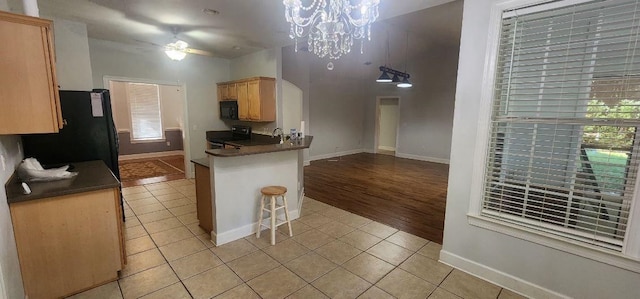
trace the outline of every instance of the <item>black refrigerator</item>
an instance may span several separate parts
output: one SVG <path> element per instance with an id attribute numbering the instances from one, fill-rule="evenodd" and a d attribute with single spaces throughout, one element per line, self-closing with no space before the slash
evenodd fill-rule
<path id="1" fill-rule="evenodd" d="M 69 164 L 73 167 L 73 162 L 79 162 L 95 160 L 103 160 L 117 178 L 120 179 L 118 164 L 118 137 L 113 118 L 109 91 L 105 89 L 95 89 L 91 91 L 59 91 L 60 101 L 64 126 L 58 133 L 21 135 L 25 158 L 34 157 L 46 168 Z"/>

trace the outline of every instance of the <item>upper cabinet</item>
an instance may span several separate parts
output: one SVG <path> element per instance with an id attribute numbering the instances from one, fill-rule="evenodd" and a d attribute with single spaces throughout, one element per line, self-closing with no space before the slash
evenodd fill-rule
<path id="1" fill-rule="evenodd" d="M 0 40 L 4 41 L 0 49 L 0 134 L 57 133 L 62 126 L 62 119 L 55 68 L 55 58 L 52 37 L 52 21 L 23 15 L 19 15 L 0 11 Z"/>
<path id="2" fill-rule="evenodd" d="M 218 98 L 221 101 L 229 100 L 233 100 L 234 99 L 230 99 L 228 93 L 228 85 L 224 84 L 218 84 L 217 88 Z"/>
<path id="3" fill-rule="evenodd" d="M 218 97 L 220 101 L 229 100 L 237 100 L 238 104 L 238 116 L 240 120 L 258 122 L 270 122 L 275 121 L 276 117 L 275 92 L 275 79 L 266 77 L 255 77 L 229 82 L 218 83 Z M 222 93 L 221 90 L 226 90 L 226 93 Z"/>

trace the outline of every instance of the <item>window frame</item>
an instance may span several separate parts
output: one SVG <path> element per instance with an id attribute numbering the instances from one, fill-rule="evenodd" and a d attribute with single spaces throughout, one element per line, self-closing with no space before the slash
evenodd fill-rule
<path id="1" fill-rule="evenodd" d="M 532 13 L 536 11 L 560 8 L 571 5 L 589 2 L 593 0 L 568 0 L 551 2 L 550 0 L 504 0 L 493 3 L 489 20 L 489 30 L 487 38 L 487 47 L 485 52 L 482 85 L 482 90 L 479 101 L 479 111 L 472 170 L 471 193 L 467 218 L 470 225 L 486 229 L 587 258 L 635 272 L 640 274 L 640 174 L 636 179 L 636 187 L 633 196 L 634 200 L 630 208 L 630 214 L 622 251 L 618 252 L 591 245 L 510 223 L 487 217 L 482 215 L 482 204 L 484 193 L 485 166 L 489 158 L 489 135 L 491 131 L 491 118 L 492 108 L 495 92 L 495 82 L 498 69 L 497 61 L 499 53 L 500 35 L 503 17 L 513 13 L 518 8 L 522 14 Z"/>
<path id="2" fill-rule="evenodd" d="M 129 115 L 130 123 L 129 139 L 131 144 L 142 143 L 151 143 L 164 142 L 166 141 L 164 121 L 163 120 L 163 116 L 162 99 L 160 89 L 160 84 L 156 83 L 139 82 L 135 82 L 131 81 L 126 83 L 127 101 L 127 110 Z M 135 139 L 133 132 L 133 115 L 131 109 L 131 99 L 130 88 L 131 84 L 153 85 L 157 88 L 159 113 L 161 137 L 153 139 Z"/>

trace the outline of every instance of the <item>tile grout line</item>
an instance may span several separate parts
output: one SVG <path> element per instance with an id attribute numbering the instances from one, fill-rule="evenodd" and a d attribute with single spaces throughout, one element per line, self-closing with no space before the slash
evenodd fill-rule
<path id="1" fill-rule="evenodd" d="M 151 236 L 144 224 L 138 219 L 141 225 L 155 246 L 155 247 L 135 254 L 143 253 L 150 250 L 157 249 L 160 254 L 163 258 L 165 262 L 169 267 L 180 283 L 184 288 L 192 299 L 194 297 L 186 286 L 183 281 L 178 275 L 173 267 L 164 254 L 160 250 L 160 246 L 156 242 Z M 143 185 L 144 188 L 151 194 L 154 199 L 161 203 L 165 210 L 172 214 L 172 216 L 177 218 L 177 216 L 172 213 L 166 206 L 159 201 L 153 193 Z M 144 296 L 148 295 L 161 290 L 169 287 L 175 284 L 175 283 L 168 285 L 163 287 L 159 289 L 143 295 Z M 163 265 L 157 265 L 157 266 L 146 269 L 136 273 L 134 273 L 126 277 L 130 277 L 136 274 L 152 269 L 162 266 Z M 197 238 L 193 232 L 181 221 L 178 219 L 185 228 L 193 235 Z M 124 299 L 124 294 L 120 285 L 120 277 L 118 280 L 118 285 L 120 289 L 121 294 Z M 173 187 L 174 186 L 168 185 L 173 189 L 182 195 L 186 197 L 183 193 Z M 131 208 L 130 208 L 135 217 L 138 218 L 139 215 Z M 159 220 L 150 222 L 151 223 L 164 220 L 163 218 Z M 178 241 L 170 243 L 164 245 L 167 245 L 181 241 L 182 240 L 178 240 Z M 208 250 L 205 244 L 205 250 L 201 250 L 203 251 Z M 128 206 L 128 202 L 126 199 L 126 195 L 124 201 L 126 201 Z M 166 232 L 171 229 L 167 229 Z M 202 242 L 199 238 L 198 240 Z M 150 213 L 145 213 L 148 214 Z M 160 232 L 155 232 L 158 233 Z"/>
<path id="2" fill-rule="evenodd" d="M 355 258 L 363 253 L 371 254 L 366 251 L 381 243 L 385 240 L 393 244 L 411 252 L 409 256 L 401 261 L 397 266 L 392 264 L 394 267 L 386 274 L 375 282 L 372 283 L 364 279 L 363 280 L 371 285 L 361 293 L 359 295 L 363 294 L 374 286 L 379 282 L 386 277 L 393 271 L 399 268 L 404 271 L 407 271 L 400 268 L 399 266 L 411 257 L 417 254 L 421 256 L 423 255 L 417 252 L 428 245 L 431 241 L 427 240 L 427 243 L 423 244 L 419 249 L 415 251 L 392 242 L 387 239 L 399 232 L 399 230 L 391 234 L 384 238 L 381 238 L 370 233 L 366 231 L 361 230 L 362 226 L 363 227 L 367 225 L 361 225 L 357 227 L 342 223 L 340 224 L 348 226 L 354 229 L 345 234 L 344 234 L 336 238 L 332 235 L 330 235 L 332 240 L 320 246 L 315 249 L 311 249 L 307 247 L 292 237 L 288 238 L 297 244 L 310 251 L 302 255 L 296 257 L 288 261 L 294 260 L 308 254 L 313 253 L 318 254 L 316 251 L 317 249 L 322 247 L 329 243 L 336 241 L 339 241 L 348 245 L 360 251 L 356 256 L 352 257 L 340 264 L 336 264 L 337 267 L 310 282 L 308 282 L 303 278 L 285 265 L 287 263 L 278 261 L 280 260 L 275 260 L 278 264 L 278 266 L 274 268 L 267 271 L 268 272 L 272 270 L 281 266 L 289 271 L 293 273 L 300 279 L 305 282 L 305 285 L 289 294 L 286 296 L 289 296 L 307 286 L 310 286 L 324 294 L 325 293 L 320 290 L 314 287 L 312 283 L 317 280 L 338 268 L 339 268 L 352 274 L 361 279 L 361 277 L 345 268 L 344 269 L 344 265 Z M 356 231 L 358 231 L 381 239 L 377 241 L 372 245 L 367 247 L 367 249 L 363 250 L 341 240 L 341 238 Z M 227 262 L 221 261 L 226 266 L 246 285 L 253 291 L 257 293 L 253 288 L 246 283 L 249 281 L 245 281 L 227 264 L 241 258 L 253 253 L 250 253 L 234 259 Z M 265 251 L 265 247 L 261 248 L 257 246 L 251 242 L 247 242 L 257 249 L 255 252 L 259 251 L 273 258 L 270 254 Z M 147 234 L 151 239 L 155 246 L 155 248 L 159 249 L 158 245 L 155 240 L 153 240 L 147 229 L 141 221 L 140 223 Z M 311 214 L 306 216 L 310 216 L 314 214 L 317 214 L 324 217 L 330 218 L 339 222 L 339 217 L 335 218 L 326 216 L 316 211 Z M 309 231 L 314 230 L 321 232 L 324 232 L 318 229 L 322 226 L 314 227 L 310 226 L 303 221 L 299 221 L 302 223 L 310 227 Z M 163 254 L 163 258 L 170 267 L 175 275 L 177 276 L 177 274 L 167 259 Z M 193 231 L 190 230 L 184 222 L 180 221 L 182 226 L 186 227 L 190 231 L 191 235 L 197 237 Z M 191 295 L 189 291 L 184 284 L 183 280 L 178 277 L 178 278 L 183 286 L 187 291 Z M 207 248 L 203 250 L 198 252 L 198 253 L 203 251 L 208 250 L 216 257 L 218 256 L 210 250 L 212 249 L 207 247 Z M 220 294 L 216 295 L 217 296 L 221 295 L 236 287 L 240 285 L 240 284 Z M 440 283 L 441 284 L 451 272 L 450 271 Z M 132 208 L 131 210 L 136 218 L 138 215 L 134 212 Z M 177 218 L 177 216 L 169 211 L 172 215 L 172 216 Z M 168 208 L 162 204 L 165 210 L 168 210 Z M 186 257 L 197 253 L 193 253 L 182 258 L 186 258 Z M 154 292 L 161 290 L 167 287 L 166 285 L 165 287 L 155 291 Z M 157 198 L 152 194 L 153 198 L 157 200 Z M 390 263 L 386 261 L 381 259 L 383 262 Z M 418 277 L 416 276 L 420 280 L 425 280 Z M 383 292 L 387 293 L 387 292 L 381 289 Z M 380 259 L 380 258 L 374 256 L 375 258 Z M 179 193 L 181 191 L 175 190 Z M 185 197 L 187 195 L 181 194 Z M 321 257 L 325 258 L 324 256 L 320 255 Z M 415 276 L 411 273 L 408 274 Z M 436 289 L 437 287 L 440 285 L 436 285 Z M 153 221 L 152 223 L 157 221 Z M 194 276 L 198 274 L 194 274 Z M 170 286 L 174 284 L 168 285 Z M 429 295 L 431 295 L 432 291 Z M 202 240 L 199 241 L 203 242 Z"/>

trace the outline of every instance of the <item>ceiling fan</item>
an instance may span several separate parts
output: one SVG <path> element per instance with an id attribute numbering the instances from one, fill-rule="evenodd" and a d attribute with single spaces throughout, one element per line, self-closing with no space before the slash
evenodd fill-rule
<path id="1" fill-rule="evenodd" d="M 177 36 L 180 32 L 179 28 L 175 26 L 171 28 L 174 38 L 174 42 L 169 43 L 165 45 L 161 45 L 151 42 L 137 41 L 147 43 L 160 48 L 164 50 L 165 53 L 170 59 L 179 61 L 185 58 L 187 54 L 193 54 L 207 56 L 213 56 L 213 53 L 209 52 L 209 51 L 197 49 L 189 47 L 189 44 L 186 42 L 177 38 Z"/>

